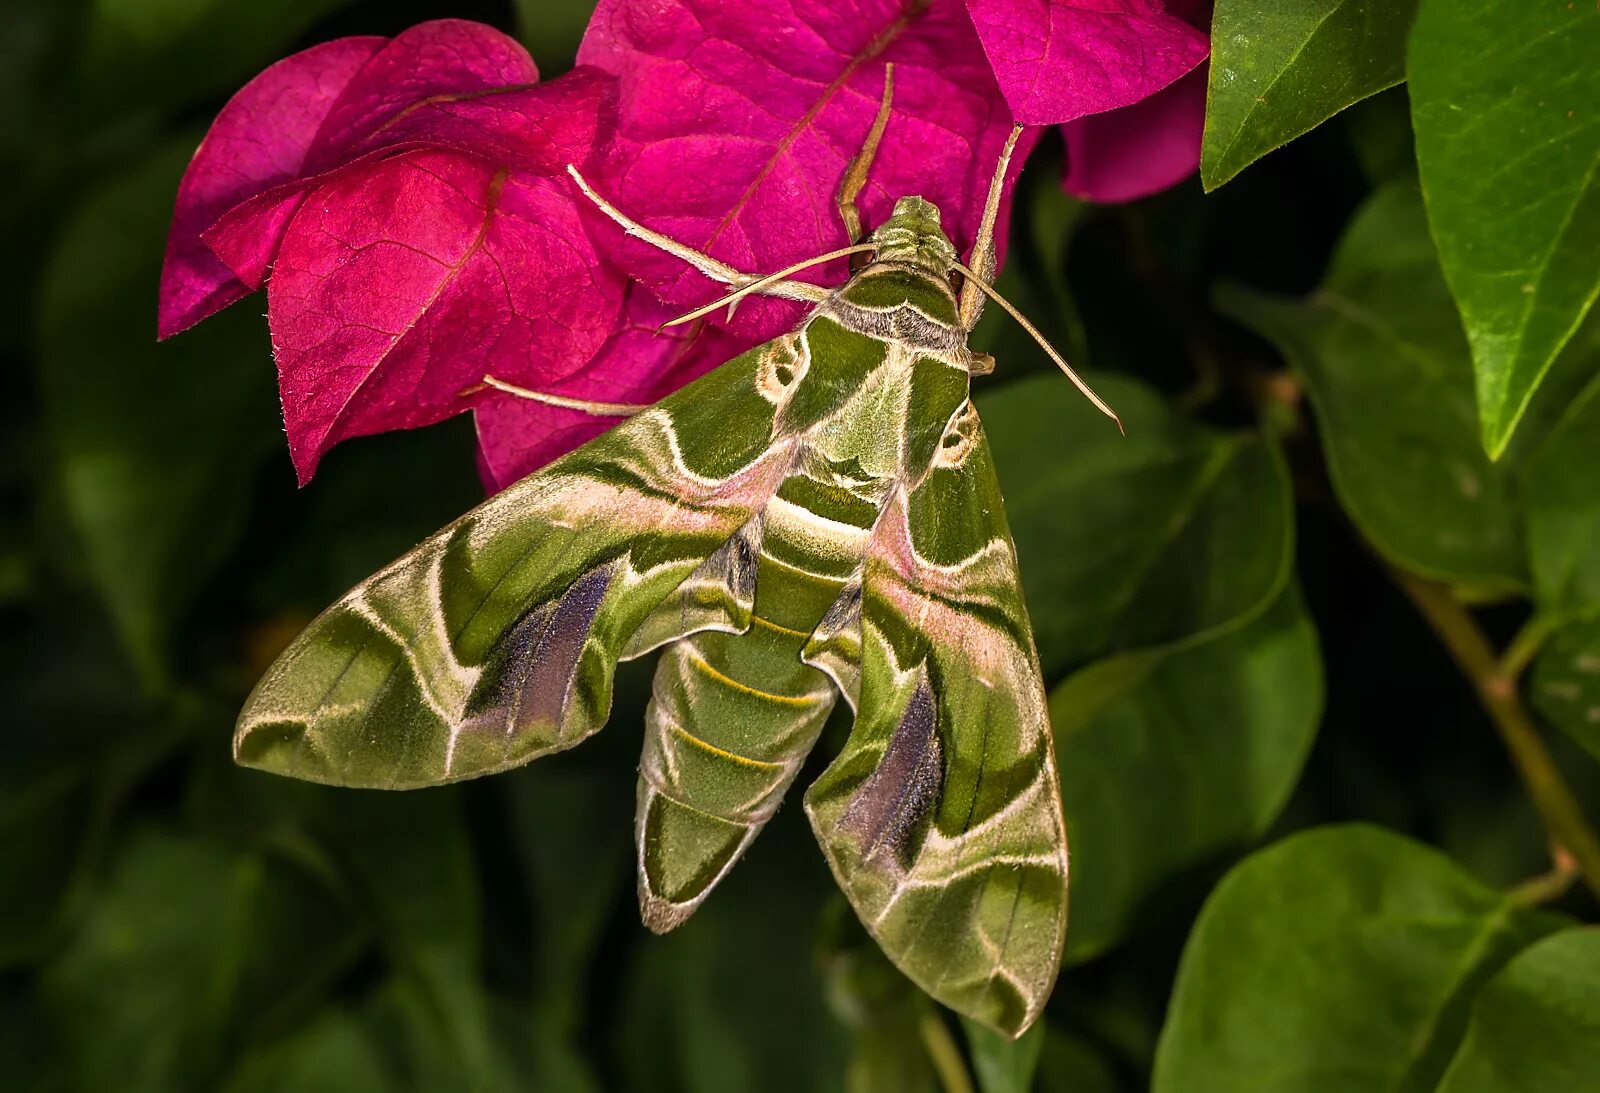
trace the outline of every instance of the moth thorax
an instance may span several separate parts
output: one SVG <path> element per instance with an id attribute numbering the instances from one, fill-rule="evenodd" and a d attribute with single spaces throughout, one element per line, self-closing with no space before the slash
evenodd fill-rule
<path id="1" fill-rule="evenodd" d="M 941 275 L 947 274 L 957 257 L 955 249 L 942 229 L 940 212 L 936 206 L 921 197 L 906 197 L 898 200 L 891 218 L 873 232 L 872 241 L 876 248 L 875 258 L 879 261 L 903 262 L 925 267 Z"/>

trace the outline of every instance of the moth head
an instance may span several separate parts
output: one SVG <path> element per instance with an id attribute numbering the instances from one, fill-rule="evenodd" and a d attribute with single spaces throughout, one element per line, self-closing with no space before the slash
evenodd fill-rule
<path id="1" fill-rule="evenodd" d="M 921 197 L 905 197 L 898 200 L 891 218 L 874 231 L 871 240 L 876 247 L 876 260 L 903 262 L 923 266 L 941 275 L 947 274 L 957 257 L 955 249 L 942 229 L 940 213 L 936 206 Z"/>

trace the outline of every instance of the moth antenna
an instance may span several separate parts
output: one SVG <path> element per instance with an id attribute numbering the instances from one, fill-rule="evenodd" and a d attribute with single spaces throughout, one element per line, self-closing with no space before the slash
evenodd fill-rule
<path id="1" fill-rule="evenodd" d="M 971 287 L 975 281 L 986 287 L 993 278 L 995 262 L 994 236 L 1005 176 L 1024 127 L 1014 125 L 1003 147 L 992 178 L 971 257 L 980 275 L 967 274 L 967 283 L 963 285 L 959 303 L 961 320 L 968 331 L 975 325 L 982 311 L 982 296 Z"/>
<path id="2" fill-rule="evenodd" d="M 762 277 L 708 304 L 663 323 L 659 330 L 685 323 L 709 314 L 724 306 L 729 306 L 731 316 L 732 308 L 746 296 L 759 292 L 767 286 L 813 266 L 851 255 L 876 250 L 875 244 L 863 243 L 843 248 L 801 261 L 774 273 Z M 825 297 L 830 290 L 823 290 Z"/>
<path id="3" fill-rule="evenodd" d="M 885 63 L 883 95 L 876 115 L 862 146 L 851 160 L 842 178 L 835 202 L 846 229 L 847 237 L 851 243 L 858 242 L 862 234 L 861 216 L 856 202 L 867 181 L 867 177 L 875 159 L 890 117 L 893 94 L 894 63 Z"/>
<path id="4" fill-rule="evenodd" d="M 627 234 L 682 260 L 709 278 L 724 284 L 742 286 L 757 279 L 754 275 L 743 273 L 710 256 L 678 242 L 635 221 L 598 194 L 572 164 L 566 164 L 566 171 L 586 197 L 606 216 L 620 226 Z M 765 285 L 769 295 L 815 303 L 820 302 L 829 295 L 829 290 L 806 282 L 785 282 Z"/>
<path id="5" fill-rule="evenodd" d="M 1051 359 L 1092 403 L 1097 408 L 1115 422 L 1120 432 L 1125 435 L 1125 430 L 1119 416 L 1075 371 L 1027 318 L 997 291 L 968 267 L 958 261 L 952 261 L 951 266 L 966 276 L 968 285 L 977 285 L 981 291 L 1007 311 L 1044 350 Z"/>
<path id="6" fill-rule="evenodd" d="M 596 416 L 630 417 L 648 408 L 647 404 L 614 403 L 584 400 L 532 390 L 514 385 L 486 373 L 482 381 L 483 385 L 517 397 L 557 407 L 576 410 Z"/>

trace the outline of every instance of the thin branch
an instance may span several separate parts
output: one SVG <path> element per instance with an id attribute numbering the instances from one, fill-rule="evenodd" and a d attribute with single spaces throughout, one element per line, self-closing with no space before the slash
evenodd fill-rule
<path id="1" fill-rule="evenodd" d="M 1505 675 L 1499 658 L 1473 616 L 1441 584 L 1425 581 L 1390 567 L 1391 577 L 1413 601 L 1477 691 L 1481 703 L 1506 746 L 1556 848 L 1558 863 L 1562 853 L 1568 855 L 1587 886 L 1600 897 L 1600 841 L 1564 780 L 1520 698 L 1515 678 Z"/>
<path id="2" fill-rule="evenodd" d="M 1498 671 L 1503 678 L 1513 681 L 1520 679 L 1523 673 L 1558 628 L 1558 620 L 1548 614 L 1535 614 L 1515 635 L 1500 659 Z"/>
<path id="3" fill-rule="evenodd" d="M 1554 847 L 1552 868 L 1545 873 L 1520 883 L 1510 891 L 1510 899 L 1519 906 L 1535 907 L 1557 900 L 1566 893 L 1579 875 L 1577 866 L 1570 854 L 1560 847 Z"/>

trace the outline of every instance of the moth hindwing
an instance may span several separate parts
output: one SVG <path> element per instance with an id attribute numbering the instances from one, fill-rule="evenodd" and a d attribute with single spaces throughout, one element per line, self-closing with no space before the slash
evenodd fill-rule
<path id="1" fill-rule="evenodd" d="M 930 204 L 907 198 L 873 237 L 874 261 L 819 303 L 797 331 L 748 352 L 488 501 L 352 591 L 309 626 L 263 677 L 241 715 L 234 749 L 239 762 L 311 780 L 361 787 L 414 788 L 492 773 L 578 743 L 607 720 L 616 662 L 660 649 L 637 787 L 638 886 L 645 923 L 664 931 L 690 916 L 778 808 L 841 695 L 856 711 L 846 746 L 805 795 L 805 808 L 836 878 L 872 934 L 904 973 L 949 1006 L 1013 1035 L 1038 1015 L 1055 979 L 1066 922 L 1066 843 L 1042 685 L 989 448 L 969 396 L 968 322 L 949 275 L 954 253 Z"/>

